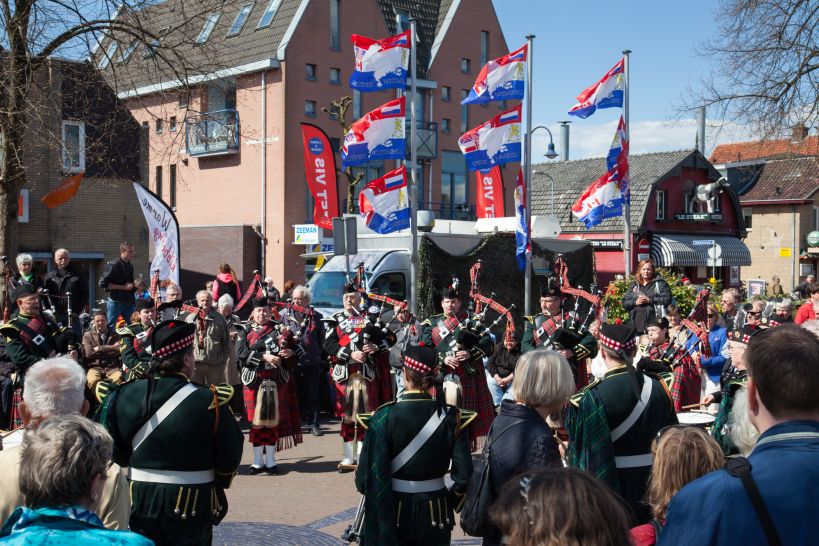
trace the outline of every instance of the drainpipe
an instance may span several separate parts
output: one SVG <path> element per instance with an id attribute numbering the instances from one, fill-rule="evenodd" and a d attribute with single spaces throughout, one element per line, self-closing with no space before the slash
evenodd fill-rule
<path id="1" fill-rule="evenodd" d="M 266 128 L 266 106 L 267 102 L 266 97 L 266 69 L 261 72 L 261 87 L 262 91 L 261 110 L 262 149 L 261 172 L 261 207 L 260 230 L 259 234 L 260 240 L 260 260 L 261 258 L 260 271 L 263 279 L 266 275 L 266 174 L 267 145 Z"/>
<path id="2" fill-rule="evenodd" d="M 798 284 L 797 269 L 796 264 L 798 260 L 799 256 L 798 257 L 799 245 L 797 239 L 797 226 L 796 207 L 792 205 L 792 249 L 791 272 L 792 286 L 796 286 Z"/>

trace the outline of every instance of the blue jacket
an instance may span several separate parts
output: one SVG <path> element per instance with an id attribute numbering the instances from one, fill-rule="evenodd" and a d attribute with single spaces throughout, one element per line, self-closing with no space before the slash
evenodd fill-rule
<path id="1" fill-rule="evenodd" d="M 0 544 L 18 546 L 53 546 L 72 545 L 95 546 L 153 546 L 154 542 L 138 534 L 128 531 L 118 531 L 106 529 L 100 519 L 91 511 L 79 506 L 65 508 L 48 508 L 32 509 L 24 507 L 17 508 L 3 525 L 0 531 Z"/>
<path id="2" fill-rule="evenodd" d="M 714 382 L 719 384 L 720 375 L 726 361 L 726 357 L 722 355 L 723 349 L 727 343 L 727 331 L 725 328 L 715 325 L 713 329 L 709 332 L 708 339 L 712 356 L 708 358 L 701 358 L 700 365 Z"/>
<path id="3" fill-rule="evenodd" d="M 815 544 L 819 533 L 819 518 L 810 516 L 810 511 L 819 504 L 819 421 L 791 421 L 774 426 L 762 434 L 749 458 L 752 468 L 752 475 L 774 522 L 782 543 L 789 546 Z M 672 499 L 658 546 L 691 545 L 748 546 L 767 545 L 762 527 L 739 478 L 732 477 L 724 470 L 717 470 L 687 485 Z"/>

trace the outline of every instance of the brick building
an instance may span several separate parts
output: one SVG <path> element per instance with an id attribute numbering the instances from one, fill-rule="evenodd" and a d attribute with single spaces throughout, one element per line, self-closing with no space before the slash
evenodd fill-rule
<path id="1" fill-rule="evenodd" d="M 89 305 L 107 296 L 96 286 L 107 262 L 119 257 L 119 244 L 124 241 L 133 242 L 137 248 L 135 271 L 148 275 L 147 228 L 131 183 L 140 180 L 142 159 L 140 127 L 93 68 L 89 64 L 50 59 L 45 67 L 35 75 L 36 81 L 29 99 L 33 104 L 27 126 L 24 162 L 28 183 L 20 195 L 21 209 L 18 213 L 19 227 L 19 252 L 33 254 L 38 273 L 44 274 L 54 267 L 52 258 L 54 250 L 63 247 L 70 251 L 73 265 L 85 273 L 89 282 Z M 52 210 L 41 204 L 42 197 L 57 186 L 67 175 L 85 172 L 80 189 L 71 201 Z"/>
<path id="2" fill-rule="evenodd" d="M 459 106 L 485 61 L 509 52 L 491 0 L 282 0 L 212 2 L 197 15 L 184 10 L 181 0 L 170 0 L 144 11 L 142 23 L 160 34 L 169 29 L 184 28 L 195 40 L 176 42 L 177 51 L 189 59 L 214 68 L 207 75 L 189 78 L 190 92 L 185 91 L 175 76 L 156 70 L 155 58 L 149 50 L 120 54 L 129 42 L 112 37 L 103 44 L 95 59 L 105 69 L 111 59 L 128 78 L 118 78 L 120 96 L 126 98 L 135 118 L 150 129 L 150 187 L 175 209 L 181 228 L 183 288 L 188 295 L 206 278 L 214 276 L 217 263 L 228 261 L 244 281 L 256 267 L 271 275 L 279 286 L 287 279 L 305 279 L 304 246 L 293 246 L 293 225 L 311 221 L 313 208 L 305 180 L 300 124 L 307 121 L 323 128 L 331 138 L 342 139 L 341 128 L 320 109 L 341 96 L 351 96 L 353 120 L 397 96 L 394 90 L 371 93 L 352 93 L 347 84 L 354 62 L 351 33 L 380 38 L 402 32 L 414 16 L 418 22 L 419 152 L 422 208 L 434 210 L 438 218 L 474 219 L 474 178 L 468 173 L 456 140 L 462 132 L 496 115 L 504 105 Z M 368 164 L 362 184 L 396 167 L 393 161 Z M 508 170 L 505 196 L 507 209 L 512 208 L 514 175 Z M 346 203 L 346 179 L 340 175 L 339 203 Z"/>
<path id="3" fill-rule="evenodd" d="M 738 286 L 740 282 L 740 266 L 750 265 L 750 254 L 742 239 L 746 233 L 737 196 L 731 188 L 714 184 L 721 176 L 699 151 L 684 150 L 680 151 L 630 155 L 629 159 L 631 248 L 631 271 L 635 272 L 638 261 L 650 256 L 659 267 L 670 267 L 686 275 L 695 283 L 702 283 L 713 275 L 727 286 Z M 598 283 L 604 285 L 624 271 L 623 222 L 621 217 L 611 218 L 588 230 L 573 217 L 571 208 L 587 186 L 606 172 L 606 158 L 586 159 L 533 165 L 532 200 L 532 215 L 556 215 L 563 229 L 560 238 L 590 240 L 594 248 Z M 698 189 L 713 184 L 710 203 L 698 198 Z M 708 252 L 711 246 L 718 257 L 710 268 Z M 712 246 L 706 245 L 702 241 L 713 241 Z"/>

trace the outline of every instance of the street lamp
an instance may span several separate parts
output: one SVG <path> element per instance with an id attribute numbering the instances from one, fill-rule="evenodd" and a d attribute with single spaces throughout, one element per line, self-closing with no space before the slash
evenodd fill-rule
<path id="1" fill-rule="evenodd" d="M 534 171 L 534 174 L 545 175 L 550 181 L 551 190 L 550 201 L 550 212 L 551 216 L 555 216 L 554 212 L 555 194 L 555 182 L 553 178 L 547 173 L 543 171 Z"/>
<path id="2" fill-rule="evenodd" d="M 555 148 L 553 140 L 553 136 L 551 132 L 548 127 L 541 125 L 535 127 L 530 131 L 530 135 L 533 135 L 537 130 L 541 129 L 545 129 L 549 134 L 550 141 L 547 147 L 547 151 L 545 157 L 549 159 L 555 159 L 559 154 L 555 150 Z"/>

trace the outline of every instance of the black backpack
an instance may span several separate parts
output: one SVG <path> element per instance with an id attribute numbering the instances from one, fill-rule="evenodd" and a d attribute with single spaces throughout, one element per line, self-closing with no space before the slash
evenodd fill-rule
<path id="1" fill-rule="evenodd" d="M 216 280 L 217 286 L 217 302 L 219 297 L 226 294 L 230 295 L 234 302 L 234 305 L 238 303 L 238 293 L 237 286 L 235 282 L 225 282 L 217 278 Z"/>
<path id="2" fill-rule="evenodd" d="M 490 455 L 491 445 L 507 431 L 525 420 L 517 420 L 499 432 L 496 437 L 492 437 L 492 431 L 494 423 L 490 429 L 488 438 L 480 459 L 474 466 L 473 473 L 468 484 L 466 496 L 460 515 L 460 526 L 467 535 L 478 537 L 485 537 L 490 527 L 488 515 L 490 507 L 495 501 L 496 493 L 493 489 L 490 476 Z"/>

